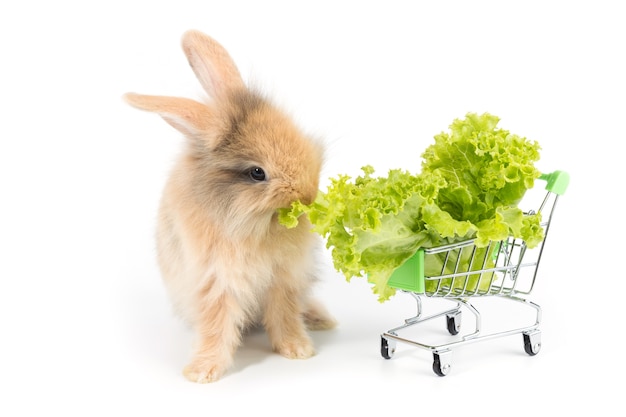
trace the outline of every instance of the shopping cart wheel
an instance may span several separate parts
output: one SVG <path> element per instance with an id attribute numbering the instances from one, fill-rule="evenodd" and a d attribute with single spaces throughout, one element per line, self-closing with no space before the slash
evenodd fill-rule
<path id="1" fill-rule="evenodd" d="M 381 356 L 386 359 L 391 359 L 393 356 L 395 352 L 396 348 L 396 344 L 395 340 L 390 340 L 386 338 L 383 336 L 381 336 Z"/>
<path id="2" fill-rule="evenodd" d="M 524 346 L 525 351 L 528 355 L 533 356 L 540 352 L 541 346 L 541 332 L 538 330 L 533 330 L 523 333 Z"/>
<path id="3" fill-rule="evenodd" d="M 447 328 L 450 334 L 452 335 L 456 335 L 459 333 L 461 325 L 461 311 L 454 312 L 456 313 L 446 315 Z"/>
<path id="4" fill-rule="evenodd" d="M 450 360 L 451 358 L 451 351 L 444 351 L 446 352 L 433 353 L 433 369 L 434 373 L 441 377 L 446 376 L 450 372 L 451 366 Z"/>

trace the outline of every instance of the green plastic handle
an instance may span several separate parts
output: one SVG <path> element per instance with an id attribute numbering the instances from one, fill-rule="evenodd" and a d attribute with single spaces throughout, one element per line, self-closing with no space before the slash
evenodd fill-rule
<path id="1" fill-rule="evenodd" d="M 551 192 L 555 193 L 562 196 L 565 192 L 569 184 L 569 174 L 563 171 L 555 171 L 549 174 L 542 174 L 539 178 L 547 182 L 546 189 Z"/>

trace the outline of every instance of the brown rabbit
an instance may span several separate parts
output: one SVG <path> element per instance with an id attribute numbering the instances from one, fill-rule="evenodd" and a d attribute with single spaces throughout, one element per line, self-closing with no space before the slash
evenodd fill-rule
<path id="1" fill-rule="evenodd" d="M 295 229 L 288 229 L 277 223 L 277 209 L 289 206 L 295 199 L 309 204 L 316 197 L 323 154 L 322 146 L 304 135 L 287 116 L 260 94 L 247 88 L 228 52 L 213 39 L 197 31 L 188 31 L 182 38 L 182 47 L 195 74 L 212 100 L 202 103 L 187 98 L 125 94 L 126 101 L 134 107 L 157 113 L 186 136 L 184 151 L 178 160 L 165 187 L 160 207 L 157 231 L 158 260 L 164 281 L 176 309 L 194 328 L 198 343 L 193 357 L 182 373 L 192 381 L 204 383 L 218 380 L 232 364 L 235 352 L 242 339 L 242 332 L 250 326 L 261 324 L 265 327 L 274 350 L 287 358 L 308 358 L 316 353 L 306 329 L 328 329 L 335 326 L 335 321 L 322 306 L 313 300 L 310 293 L 314 280 L 316 238 L 304 218 Z"/>

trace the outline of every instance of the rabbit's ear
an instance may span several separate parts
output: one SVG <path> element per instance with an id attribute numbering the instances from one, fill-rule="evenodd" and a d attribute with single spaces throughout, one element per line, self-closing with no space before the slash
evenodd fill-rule
<path id="1" fill-rule="evenodd" d="M 245 86 L 238 69 L 229 54 L 220 44 L 210 37 L 201 32 L 194 30 L 190 30 L 183 35 L 182 42 L 182 47 L 192 69 L 206 92 L 212 97 L 217 99 L 224 98 L 228 92 L 245 88 Z"/>
<path id="2" fill-rule="evenodd" d="M 139 109 L 157 113 L 167 122 L 172 126 L 187 136 L 193 136 L 209 130 L 211 120 L 213 119 L 213 113 L 210 108 L 205 105 L 190 99 L 174 97 L 144 95 L 132 93 L 128 93 L 123 96 L 127 103 Z"/>

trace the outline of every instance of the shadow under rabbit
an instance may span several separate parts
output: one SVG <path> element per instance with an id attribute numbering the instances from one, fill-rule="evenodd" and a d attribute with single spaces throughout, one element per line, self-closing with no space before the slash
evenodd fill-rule
<path id="1" fill-rule="evenodd" d="M 266 331 L 262 326 L 253 326 L 245 331 L 242 338 L 242 342 L 235 354 L 233 367 L 229 371 L 224 377 L 242 372 L 248 368 L 281 356 L 273 350 Z M 326 347 L 336 339 L 338 335 L 337 329 L 326 330 L 308 331 L 316 350 L 316 356 L 322 354 L 326 349 Z M 288 359 L 284 359 L 298 361 L 297 359 Z"/>

